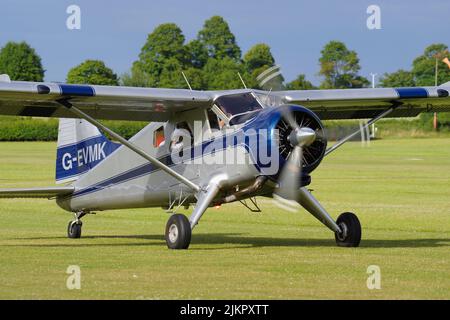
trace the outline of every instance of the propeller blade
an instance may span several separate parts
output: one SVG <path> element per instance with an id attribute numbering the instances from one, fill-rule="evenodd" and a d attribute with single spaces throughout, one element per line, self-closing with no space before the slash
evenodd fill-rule
<path id="1" fill-rule="evenodd" d="M 280 175 L 279 180 L 279 187 L 276 192 L 276 194 L 286 199 L 293 200 L 297 200 L 297 192 L 300 186 L 299 178 L 301 175 L 301 166 L 302 148 L 298 146 L 295 147 L 283 169 Z"/>
<path id="2" fill-rule="evenodd" d="M 282 106 L 281 109 L 281 114 L 283 118 L 289 125 L 294 130 L 299 130 L 300 128 L 296 121 L 292 112 L 289 106 Z"/>

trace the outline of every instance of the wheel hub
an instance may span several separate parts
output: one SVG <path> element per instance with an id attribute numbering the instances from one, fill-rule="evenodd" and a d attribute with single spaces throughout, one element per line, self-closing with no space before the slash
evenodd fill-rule
<path id="1" fill-rule="evenodd" d="M 170 242 L 175 243 L 178 237 L 178 227 L 174 224 L 172 224 L 169 229 L 169 234 L 168 234 Z"/>
<path id="2" fill-rule="evenodd" d="M 340 241 L 344 241 L 346 238 L 348 234 L 348 229 L 345 223 L 340 223 L 339 226 L 341 230 L 341 232 L 336 234 L 338 235 L 337 236 Z"/>

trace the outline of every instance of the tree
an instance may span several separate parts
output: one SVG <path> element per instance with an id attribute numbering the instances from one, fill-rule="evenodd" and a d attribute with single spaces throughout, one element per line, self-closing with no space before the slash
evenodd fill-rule
<path id="1" fill-rule="evenodd" d="M 67 83 L 83 84 L 104 85 L 111 85 L 113 86 L 118 85 L 118 79 L 116 74 L 109 68 L 105 65 L 103 61 L 97 60 L 87 60 L 79 65 L 73 68 L 68 72 L 67 79 Z"/>
<path id="2" fill-rule="evenodd" d="M 182 73 L 183 71 L 183 67 L 181 63 L 175 58 L 170 58 L 164 62 L 163 67 L 160 74 L 158 86 L 165 88 L 187 88 L 187 84 L 183 77 Z"/>
<path id="3" fill-rule="evenodd" d="M 44 70 L 41 63 L 41 59 L 37 54 L 33 48 L 32 48 L 25 42 L 18 43 L 14 42 L 9 42 L 0 50 L 0 74 L 8 74 L 12 80 L 19 81 L 35 81 L 40 82 L 44 80 Z"/>
<path id="4" fill-rule="evenodd" d="M 199 69 L 203 68 L 207 61 L 209 57 L 208 52 L 205 46 L 201 41 L 196 39 L 197 40 L 193 40 L 186 44 L 185 49 L 186 50 L 190 65 L 195 68 L 199 68 Z"/>
<path id="5" fill-rule="evenodd" d="M 268 45 L 263 43 L 259 43 L 250 48 L 244 56 L 243 60 L 245 68 L 248 74 L 248 86 L 255 88 L 261 88 L 257 81 L 257 77 L 269 68 L 275 65 L 275 60 L 272 54 Z M 282 83 L 285 79 L 281 77 L 276 80 Z"/>
<path id="6" fill-rule="evenodd" d="M 306 76 L 304 74 L 300 74 L 296 79 L 286 85 L 286 88 L 289 90 L 310 90 L 317 89 L 310 81 L 306 80 Z"/>
<path id="7" fill-rule="evenodd" d="M 185 38 L 180 28 L 175 23 L 164 23 L 155 28 L 153 32 L 148 35 L 147 40 L 141 50 L 138 60 L 134 62 L 131 70 L 131 74 L 125 76 L 124 83 L 132 85 L 145 87 L 149 86 L 154 87 L 168 86 L 173 87 L 179 83 L 178 78 L 182 77 L 181 71 L 185 67 L 189 60 L 184 44 Z M 169 73 L 179 71 L 179 75 L 169 75 Z M 177 79 L 175 83 L 170 84 L 169 81 Z M 163 77 L 163 83 L 161 83 L 161 77 Z"/>
<path id="8" fill-rule="evenodd" d="M 245 64 L 247 69 L 252 72 L 261 68 L 274 66 L 275 60 L 272 54 L 268 45 L 263 43 L 255 45 L 247 51 L 247 52 L 244 56 L 243 60 Z"/>
<path id="9" fill-rule="evenodd" d="M 362 77 L 357 74 L 360 69 L 359 60 L 356 52 L 354 51 L 348 50 L 344 43 L 337 41 L 330 41 L 321 52 L 321 57 L 319 60 L 321 68 L 319 74 L 325 77 L 325 78 L 320 87 L 324 89 L 335 88 L 360 88 L 369 84 L 369 82 L 366 78 Z"/>
<path id="10" fill-rule="evenodd" d="M 187 69 L 184 72 L 193 90 L 206 90 L 208 89 L 204 71 L 201 69 L 191 67 Z"/>
<path id="11" fill-rule="evenodd" d="M 380 80 L 380 86 L 383 87 L 412 87 L 416 85 L 413 73 L 409 71 L 406 71 L 401 69 L 395 72 L 388 74 L 390 73 L 385 73 L 381 79 Z"/>
<path id="12" fill-rule="evenodd" d="M 229 57 L 226 57 L 222 59 L 218 59 L 210 58 L 204 67 L 204 71 L 206 83 L 209 90 L 217 90 L 236 89 L 244 87 L 238 76 L 238 72 L 244 74 L 244 72 L 243 64 Z M 244 82 L 247 77 L 244 75 Z"/>
<path id="13" fill-rule="evenodd" d="M 241 51 L 239 47 L 236 43 L 235 37 L 231 31 L 226 21 L 221 16 L 213 16 L 213 17 L 205 21 L 203 28 L 198 34 L 198 39 L 205 47 L 208 53 L 209 57 L 216 59 L 222 59 L 227 57 L 236 60 L 240 60 L 241 56 Z"/>
<path id="14" fill-rule="evenodd" d="M 450 55 L 448 50 L 448 46 L 444 44 L 433 44 L 424 49 L 424 54 L 418 57 L 413 61 L 413 65 L 412 72 L 414 76 L 416 81 L 416 85 L 421 86 L 435 86 L 435 74 L 436 58 L 438 65 L 438 85 L 442 84 L 450 80 L 450 70 L 447 65 L 442 62 L 445 57 L 450 58 Z"/>

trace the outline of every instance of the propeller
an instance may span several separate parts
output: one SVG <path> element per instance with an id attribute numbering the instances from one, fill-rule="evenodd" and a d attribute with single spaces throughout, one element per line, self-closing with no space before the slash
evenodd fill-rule
<path id="1" fill-rule="evenodd" d="M 310 171 L 312 166 L 317 166 L 323 157 L 324 152 L 326 148 L 326 140 L 321 122 L 313 124 L 314 121 L 301 119 L 298 124 L 294 115 L 289 106 L 283 104 L 280 111 L 285 124 L 279 129 L 283 131 L 283 143 L 289 144 L 288 148 L 282 147 L 280 154 L 285 157 L 287 162 L 280 174 L 278 180 L 278 185 L 274 192 L 273 197 L 277 205 L 290 211 L 296 211 L 299 206 L 299 188 L 301 187 L 302 171 L 304 165 L 308 166 Z M 286 90 L 280 65 L 274 65 L 264 71 L 256 78 L 261 89 L 268 91 L 268 98 L 271 91 Z"/>
<path id="2" fill-rule="evenodd" d="M 288 106 L 284 106 L 281 110 L 282 116 L 292 129 L 288 137 L 288 140 L 293 149 L 289 155 L 282 171 L 279 176 L 278 185 L 274 192 L 273 196 L 279 206 L 290 211 L 295 211 L 298 206 L 298 191 L 301 186 L 301 182 L 303 162 L 303 148 L 311 145 L 316 140 L 317 136 L 316 131 L 308 127 L 300 127 L 297 123 L 291 111 Z"/>

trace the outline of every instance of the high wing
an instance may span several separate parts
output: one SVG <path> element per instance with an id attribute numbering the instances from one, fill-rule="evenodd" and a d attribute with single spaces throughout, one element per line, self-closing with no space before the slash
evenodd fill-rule
<path id="1" fill-rule="evenodd" d="M 89 115 L 96 119 L 123 120 L 152 121 L 165 121 L 170 119 L 173 113 L 185 111 L 197 108 L 205 108 L 210 106 L 214 97 L 204 91 L 199 91 L 180 89 L 167 89 L 105 86 L 85 85 L 75 85 L 51 83 L 13 81 L 11 82 L 0 82 L 0 114 L 6 115 L 69 118 L 74 118 L 74 114 L 59 104 L 57 100 L 70 99 L 70 103 Z"/>
<path id="2" fill-rule="evenodd" d="M 61 196 L 68 195 L 74 192 L 74 187 L 68 186 L 64 187 L 56 187 L 34 188 L 8 189 L 0 189 L 0 198 L 52 198 L 57 196 Z"/>
<path id="3" fill-rule="evenodd" d="M 73 118 L 74 114 L 60 104 L 59 100 L 70 100 L 71 104 L 95 119 L 154 121 L 168 121 L 173 114 L 194 109 L 211 107 L 216 97 L 237 92 L 249 92 L 250 90 L 201 91 L 182 89 L 143 88 L 110 86 L 82 85 L 13 81 L 0 81 L 0 114 L 7 115 Z M 274 99 L 273 106 L 285 103 L 302 105 L 312 110 L 323 120 L 334 119 L 351 119 L 372 118 L 384 111 L 394 106 L 395 110 L 387 117 L 413 117 L 423 112 L 437 112 L 450 111 L 450 82 L 438 87 L 389 88 L 330 90 L 300 90 L 269 92 L 263 91 L 254 91 L 262 98 Z"/>
<path id="4" fill-rule="evenodd" d="M 393 106 L 396 106 L 395 110 L 386 117 L 412 117 L 416 116 L 422 112 L 441 112 L 450 111 L 450 82 L 438 87 L 387 88 L 360 89 L 308 90 L 279 91 L 271 93 L 285 103 L 291 103 L 301 105 L 310 109 L 318 115 L 320 119 L 324 120 L 335 119 L 355 119 L 372 118 Z"/>

